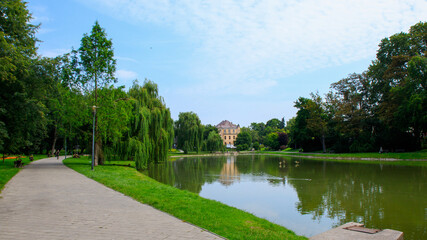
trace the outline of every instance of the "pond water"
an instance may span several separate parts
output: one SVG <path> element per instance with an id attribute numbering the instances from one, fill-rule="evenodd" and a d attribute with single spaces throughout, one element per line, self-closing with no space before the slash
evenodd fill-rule
<path id="1" fill-rule="evenodd" d="M 149 176 L 159 181 L 169 185 L 196 193 L 205 198 L 216 200 L 226 204 L 246 211 L 292 230 L 298 234 L 309 237 L 350 221 L 364 223 L 367 228 L 392 229 L 399 230 L 404 232 L 406 240 L 427 239 L 427 168 L 377 164 L 367 164 L 319 161 L 277 156 L 255 155 L 241 155 L 237 156 L 205 157 L 183 158 L 152 166 L 149 172 Z"/>

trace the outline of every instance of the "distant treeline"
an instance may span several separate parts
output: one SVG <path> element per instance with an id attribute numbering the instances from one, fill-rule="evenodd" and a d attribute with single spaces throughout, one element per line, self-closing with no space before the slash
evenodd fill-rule
<path id="1" fill-rule="evenodd" d="M 403 151 L 416 150 L 426 146 L 427 108 L 427 94 L 426 90 L 427 74 L 427 22 L 421 22 L 411 27 L 408 33 L 401 32 L 384 39 L 380 42 L 376 57 L 366 71 L 360 74 L 355 73 L 331 85 L 331 90 L 323 98 L 317 93 L 312 93 L 310 98 L 301 97 L 295 102 L 295 106 L 298 110 L 296 117 L 289 120 L 286 128 L 289 132 L 292 146 L 306 151 L 331 149 L 336 152 L 360 152 L 377 151 L 381 148 L 386 151 Z"/>

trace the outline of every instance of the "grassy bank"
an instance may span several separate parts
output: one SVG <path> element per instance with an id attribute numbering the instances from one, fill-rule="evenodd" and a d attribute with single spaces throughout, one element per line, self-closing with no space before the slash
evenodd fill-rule
<path id="1" fill-rule="evenodd" d="M 271 151 L 257 151 L 256 154 L 270 154 L 288 156 L 304 158 L 315 160 L 326 161 L 349 162 L 359 163 L 382 164 L 400 165 L 413 166 L 427 166 L 427 151 L 423 151 L 402 153 L 385 153 L 381 154 L 377 153 L 350 153 L 334 154 L 312 153 L 285 152 Z"/>
<path id="2" fill-rule="evenodd" d="M 335 154 L 325 153 L 302 153 L 285 151 L 281 152 L 277 152 L 271 151 L 272 152 L 264 151 L 257 151 L 257 153 L 262 153 L 283 154 L 288 155 L 309 156 L 334 157 L 358 158 L 374 158 L 379 160 L 382 159 L 400 159 L 404 160 L 413 159 L 423 159 L 427 160 L 427 151 L 423 149 L 423 151 L 412 152 L 392 153 L 378 153 L 374 152 L 368 153 L 339 153 Z"/>
<path id="3" fill-rule="evenodd" d="M 145 203 L 185 221 L 203 228 L 229 239 L 306 239 L 305 237 L 297 236 L 291 231 L 281 226 L 272 223 L 248 213 L 226 205 L 216 201 L 205 199 L 191 192 L 180 190 L 170 186 L 160 183 L 137 171 L 133 168 L 124 166 L 117 166 L 118 163 L 113 162 L 103 166 L 97 166 L 94 171 L 90 171 L 89 158 L 85 157 L 80 159 L 68 159 L 63 162 L 71 168 L 113 189 L 131 197 L 143 203 Z M 121 162 L 121 164 L 125 165 L 131 162 Z"/>
<path id="4" fill-rule="evenodd" d="M 8 181 L 19 172 L 20 168 L 16 168 L 14 167 L 14 163 L 15 159 L 5 159 L 4 164 L 2 159 L 0 159 L 0 193 Z M 26 165 L 31 162 L 29 160 L 29 156 L 21 158 L 22 160 L 23 165 Z M 34 155 L 34 160 L 36 160 L 41 159 L 46 157 L 46 155 Z"/>

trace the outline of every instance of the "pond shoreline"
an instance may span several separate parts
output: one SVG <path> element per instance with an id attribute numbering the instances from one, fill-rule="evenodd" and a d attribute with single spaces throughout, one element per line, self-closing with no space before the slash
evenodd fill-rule
<path id="1" fill-rule="evenodd" d="M 343 157 L 321 156 L 315 156 L 302 154 L 298 154 L 276 153 L 265 153 L 253 152 L 255 153 L 245 152 L 239 153 L 235 152 L 235 153 L 223 153 L 201 154 L 197 154 L 193 155 L 189 154 L 181 155 L 177 155 L 169 156 L 169 158 L 190 157 L 194 157 L 217 156 L 227 156 L 250 155 L 269 155 L 295 157 L 314 159 L 318 159 L 339 160 L 346 160 L 353 161 L 351 160 L 370 161 L 375 161 L 398 162 L 427 162 L 427 159 L 409 159 L 387 158 L 379 158 L 357 157 Z"/>

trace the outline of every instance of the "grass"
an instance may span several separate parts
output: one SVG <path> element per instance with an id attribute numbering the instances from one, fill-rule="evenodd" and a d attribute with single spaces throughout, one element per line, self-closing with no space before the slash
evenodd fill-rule
<path id="1" fill-rule="evenodd" d="M 90 170 L 90 160 L 87 156 L 79 159 L 67 159 L 63 161 L 67 166 L 113 189 L 133 198 L 138 201 L 152 206 L 160 210 L 170 214 L 186 222 L 188 222 L 203 228 L 229 239 L 307 239 L 307 238 L 299 236 L 286 228 L 257 217 L 244 211 L 226 205 L 216 201 L 203 198 L 191 192 L 185 191 L 160 183 L 137 171 L 133 168 L 121 166 L 117 166 L 117 164 L 127 165 L 131 162 L 110 162 L 103 166 L 97 166 L 94 171 Z"/>
<path id="2" fill-rule="evenodd" d="M 289 156 L 295 156 L 303 158 L 309 158 L 313 160 L 327 161 L 346 162 L 378 164 L 402 165 L 409 166 L 427 166 L 427 153 L 426 149 L 421 151 L 414 152 L 394 153 L 342 153 L 338 154 L 308 153 L 286 152 L 262 151 L 258 151 L 255 153 L 264 154 L 271 154 Z M 389 161 L 385 159 L 398 159 L 400 159 L 395 161 Z M 333 159 L 338 157 L 341 158 L 348 158 L 346 159 Z M 369 158 L 372 160 L 363 160 L 363 158 Z M 413 161 L 414 160 L 423 160 L 425 161 Z M 331 156 L 331 159 L 326 158 Z M 314 158 L 316 157 L 322 157 L 320 158 Z"/>
<path id="3" fill-rule="evenodd" d="M 2 159 L 0 157 L 0 193 L 8 181 L 19 172 L 20 168 L 15 168 L 14 165 L 14 161 L 17 159 L 5 159 L 4 164 Z M 28 156 L 21 158 L 22 160 L 23 165 L 26 165 L 30 163 L 29 158 Z M 46 158 L 46 155 L 33 155 L 34 157 L 34 161 L 39 159 Z"/>
<path id="4" fill-rule="evenodd" d="M 403 159 L 401 160 L 410 159 L 427 159 L 427 153 L 426 149 L 421 151 L 414 152 L 392 153 L 381 153 L 381 154 L 376 152 L 366 153 L 335 153 L 337 154 L 325 153 L 325 154 L 320 152 L 318 153 L 310 153 L 288 152 L 276 152 L 272 151 L 262 152 L 256 152 L 259 153 L 265 153 L 284 154 L 304 156 L 312 156 L 333 157 L 337 157 L 360 158 L 375 158 L 379 159 L 384 158 Z"/>

